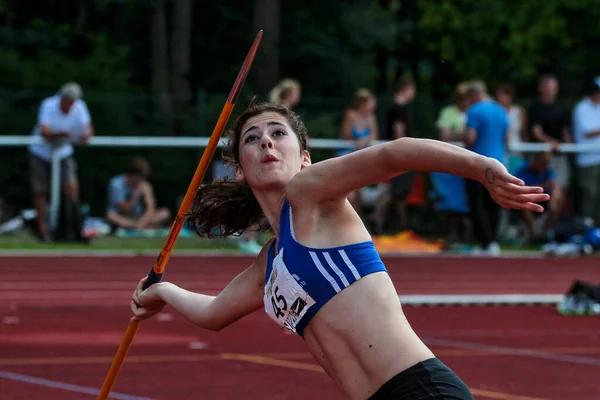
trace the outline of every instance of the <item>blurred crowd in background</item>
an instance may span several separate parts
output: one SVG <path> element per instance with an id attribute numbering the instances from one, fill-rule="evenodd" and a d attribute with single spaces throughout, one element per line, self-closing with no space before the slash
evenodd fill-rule
<path id="1" fill-rule="evenodd" d="M 458 83 L 451 99 L 439 112 L 436 120 L 431 121 L 438 133 L 437 139 L 464 147 L 502 162 L 511 173 L 530 185 L 541 185 L 551 196 L 543 214 L 537 215 L 527 211 L 501 210 L 480 183 L 441 173 L 423 174 L 410 171 L 384 182 L 350 193 L 349 200 L 375 236 L 392 235 L 408 231 L 424 235 L 425 214 L 434 212 L 444 220 L 443 238 L 446 244 L 470 244 L 469 252 L 500 255 L 501 242 L 540 245 L 553 240 L 557 223 L 585 218 L 589 221 L 600 221 L 600 151 L 571 154 L 559 152 L 560 145 L 566 143 L 589 145 L 600 144 L 600 78 L 593 79 L 573 109 L 568 109 L 560 100 L 560 82 L 556 76 L 547 74 L 537 78 L 538 98 L 528 109 L 519 105 L 515 85 L 507 81 L 489 89 L 485 82 L 476 79 Z M 36 214 L 35 233 L 42 242 L 63 239 L 69 231 L 73 240 L 87 241 L 81 205 L 77 173 L 77 156 L 73 143 L 86 144 L 94 136 L 93 110 L 89 111 L 80 84 L 70 82 L 63 85 L 55 95 L 42 100 L 32 134 L 43 136 L 44 143 L 29 146 L 29 180 Z M 337 157 L 372 145 L 379 141 L 419 136 L 411 119 L 413 101 L 418 94 L 417 84 L 409 77 L 402 77 L 384 113 L 377 113 L 377 99 L 369 88 L 358 88 L 346 109 L 340 111 L 339 138 L 353 143 L 351 148 L 341 148 L 330 156 Z M 97 182 L 107 186 L 106 211 L 101 217 L 108 228 L 107 233 L 128 236 L 144 235 L 144 231 L 169 228 L 175 208 L 157 204 L 152 184 L 149 163 L 141 157 L 131 160 L 129 168 L 106 182 Z M 51 153 L 57 150 L 61 161 L 61 181 L 63 205 L 61 213 L 62 229 L 51 233 L 48 227 L 48 196 L 50 184 Z M 259 101 L 270 101 L 294 109 L 302 102 L 302 86 L 296 79 L 283 79 Z M 218 155 L 213 161 L 207 179 L 234 179 L 233 165 L 226 165 Z M 253 253 L 259 252 L 259 232 L 249 231 L 239 239 L 241 249 Z M 509 146 L 524 142 L 546 143 L 548 150 L 528 153 L 510 151 Z"/>
<path id="2" fill-rule="evenodd" d="M 578 235 L 598 223 L 598 152 L 563 152 L 562 143 L 591 146 L 597 143 L 599 54 L 600 34 L 594 29 L 600 16 L 600 0 L 531 0 L 527 2 L 457 2 L 386 0 L 357 0 L 342 2 L 296 2 L 284 0 L 260 0 L 233 3 L 186 0 L 72 2 L 60 0 L 32 7 L 19 0 L 0 1 L 0 66 L 0 137 L 38 135 L 50 138 L 61 159 L 60 219 L 50 222 L 51 187 L 48 143 L 29 147 L 6 140 L 0 147 L 0 156 L 11 167 L 0 169 L 0 233 L 16 228 L 11 219 L 24 209 L 33 232 L 41 241 L 89 241 L 93 235 L 112 234 L 122 237 L 163 235 L 174 217 L 203 149 L 195 146 L 95 146 L 94 137 L 172 138 L 209 136 L 249 45 L 259 29 L 265 31 L 260 48 L 231 119 L 252 101 L 266 100 L 285 104 L 300 114 L 309 129 L 312 160 L 316 162 L 386 140 L 407 136 L 443 140 L 501 160 L 510 172 L 553 193 L 543 216 L 499 210 L 478 185 L 444 174 L 407 173 L 351 194 L 349 199 L 371 230 L 379 249 L 429 248 L 496 254 L 506 246 L 537 248 Z M 218 179 L 232 175 L 217 153 L 205 179 Z M 241 248 L 254 253 L 264 231 L 238 237 Z M 346 139 L 354 145 L 349 148 L 322 148 L 317 139 Z M 507 151 L 519 144 L 546 143 L 548 151 Z"/>

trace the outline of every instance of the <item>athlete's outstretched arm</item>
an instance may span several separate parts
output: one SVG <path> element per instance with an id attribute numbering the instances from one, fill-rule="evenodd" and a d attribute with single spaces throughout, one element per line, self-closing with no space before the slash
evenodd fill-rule
<path id="1" fill-rule="evenodd" d="M 329 202 L 335 203 L 346 198 L 349 193 L 362 187 L 386 180 L 408 171 L 435 172 L 447 173 L 482 182 L 497 203 L 506 208 L 525 209 L 539 212 L 544 209 L 536 203 L 548 200 L 548 195 L 543 194 L 543 188 L 525 186 L 521 180 L 509 174 L 505 167 L 497 160 L 483 156 L 457 146 L 435 140 L 405 137 L 348 154 L 344 156 L 330 159 L 314 164 L 295 175 L 286 188 L 286 195 L 291 203 L 298 202 L 324 203 Z"/>
<path id="2" fill-rule="evenodd" d="M 243 317 L 257 310 L 262 306 L 267 252 L 271 242 L 268 242 L 260 253 L 253 264 L 231 281 L 218 296 L 210 296 L 188 291 L 168 282 L 157 283 L 142 292 L 142 286 L 145 278 L 141 280 L 133 295 L 131 306 L 135 319 L 144 320 L 158 313 L 168 304 L 191 322 L 203 328 L 217 331 L 226 327 Z"/>

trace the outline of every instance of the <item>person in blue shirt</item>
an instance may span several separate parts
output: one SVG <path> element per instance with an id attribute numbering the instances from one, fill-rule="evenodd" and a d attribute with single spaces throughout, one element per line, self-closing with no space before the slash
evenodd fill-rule
<path id="1" fill-rule="evenodd" d="M 229 160 L 235 167 L 236 181 L 216 181 L 200 186 L 187 216 L 200 236 L 211 236 L 217 227 L 223 236 L 237 234 L 267 218 L 274 236 L 263 248 L 252 264 L 235 278 L 216 296 L 193 293 L 168 282 L 156 283 L 143 290 L 144 277 L 133 292 L 131 307 L 134 320 L 143 320 L 159 312 L 168 304 L 197 326 L 217 331 L 262 308 L 282 332 L 301 336 L 315 359 L 334 381 L 346 399 L 473 399 L 469 390 L 453 371 L 440 361 L 415 333 L 404 315 L 395 287 L 363 222 L 347 199 L 349 193 L 363 187 L 390 179 L 406 171 L 444 172 L 479 181 L 501 206 L 540 212 L 544 209 L 535 203 L 549 199 L 541 188 L 525 186 L 498 161 L 440 141 L 405 137 L 312 164 L 307 147 L 306 128 L 298 116 L 287 108 L 267 103 L 252 105 L 239 116 L 230 135 Z"/>
<path id="2" fill-rule="evenodd" d="M 536 215 L 527 210 L 522 210 L 522 216 L 529 230 L 530 235 L 533 240 L 544 237 L 547 232 L 551 231 L 561 214 L 563 209 L 565 196 L 562 188 L 557 179 L 555 172 L 551 169 L 552 153 L 548 152 L 541 152 L 534 155 L 532 161 L 517 171 L 516 176 L 529 186 L 538 186 L 543 188 L 545 193 L 551 196 L 550 200 L 541 204 L 545 208 L 544 218 L 536 218 Z"/>
<path id="3" fill-rule="evenodd" d="M 469 83 L 467 91 L 471 105 L 467 110 L 466 131 L 464 137 L 465 147 L 476 153 L 496 160 L 501 163 L 505 161 L 506 142 L 508 135 L 509 125 L 507 113 L 503 107 L 491 99 L 483 82 L 475 81 Z M 487 192 L 484 186 L 474 180 L 466 181 L 466 188 L 473 228 L 474 237 L 479 242 L 476 251 L 482 251 L 491 255 L 499 255 L 500 247 L 496 240 L 500 214 L 500 207 Z"/>

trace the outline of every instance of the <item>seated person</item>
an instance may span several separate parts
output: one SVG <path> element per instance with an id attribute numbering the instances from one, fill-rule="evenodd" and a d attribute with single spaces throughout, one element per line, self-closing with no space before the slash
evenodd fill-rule
<path id="1" fill-rule="evenodd" d="M 533 238 L 541 238 L 545 232 L 549 232 L 554 226 L 557 220 L 561 215 L 564 203 L 564 195 L 554 172 L 549 166 L 553 155 L 549 152 L 541 152 L 534 155 L 529 163 L 517 171 L 516 176 L 524 181 L 526 185 L 534 185 L 543 187 L 545 192 L 551 196 L 550 200 L 542 204 L 545 209 L 543 216 L 536 224 L 536 217 L 530 212 L 526 210 L 522 211 L 523 218 Z"/>
<path id="2" fill-rule="evenodd" d="M 117 228 L 132 229 L 146 229 L 158 227 L 170 219 L 170 211 L 166 208 L 156 208 L 152 186 L 147 180 L 149 173 L 149 166 L 143 159 L 136 159 L 132 163 L 127 173 L 116 176 L 110 180 L 108 198 L 109 204 L 105 219 L 112 225 Z"/>

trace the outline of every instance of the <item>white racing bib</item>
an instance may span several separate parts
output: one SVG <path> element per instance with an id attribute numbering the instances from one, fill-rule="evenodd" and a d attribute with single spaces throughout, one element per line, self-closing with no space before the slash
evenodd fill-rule
<path id="1" fill-rule="evenodd" d="M 283 250 L 282 248 L 273 261 L 272 270 L 265 288 L 264 303 L 266 312 L 287 334 L 296 333 L 296 325 L 305 314 L 309 308 L 316 303 L 303 288 L 303 282 L 298 282 L 288 270 L 283 260 Z"/>

